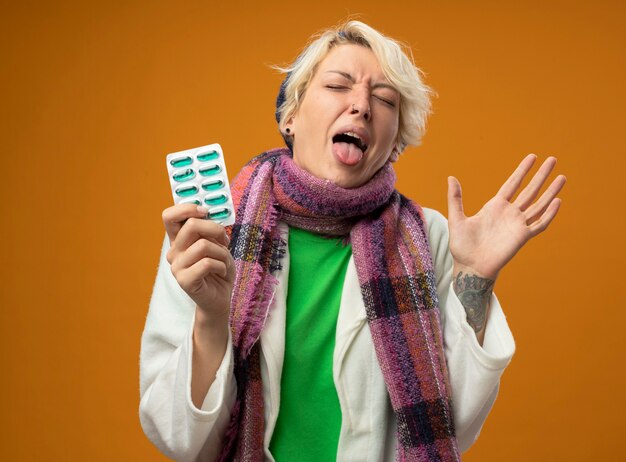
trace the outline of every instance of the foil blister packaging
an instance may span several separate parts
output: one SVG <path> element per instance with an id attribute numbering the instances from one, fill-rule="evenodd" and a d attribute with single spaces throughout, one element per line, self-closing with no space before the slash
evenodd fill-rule
<path id="1" fill-rule="evenodd" d="M 217 143 L 168 154 L 166 158 L 168 172 L 174 204 L 191 203 L 204 206 L 208 208 L 207 218 L 225 226 L 233 224 L 235 220 L 235 215 L 225 163 L 221 146 Z"/>

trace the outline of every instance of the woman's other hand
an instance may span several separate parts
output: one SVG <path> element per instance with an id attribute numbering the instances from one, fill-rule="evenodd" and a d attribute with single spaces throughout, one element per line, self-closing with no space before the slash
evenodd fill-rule
<path id="1" fill-rule="evenodd" d="M 162 217 L 170 242 L 170 248 L 167 254 L 167 260 L 170 264 L 173 275 L 181 287 L 196 303 L 198 308 L 207 321 L 214 319 L 227 322 L 235 273 L 233 259 L 227 247 L 229 240 L 223 226 L 206 219 L 207 209 L 191 204 L 179 204 L 163 210 Z"/>
<path id="2" fill-rule="evenodd" d="M 543 194 L 535 201 L 536 197 L 556 164 L 557 158 L 551 157 L 547 158 L 527 186 L 512 200 L 537 158 L 533 153 L 525 158 L 492 199 L 488 201 L 476 215 L 467 218 L 463 211 L 461 185 L 455 177 L 448 177 L 448 197 L 450 244 L 450 250 L 454 260 L 454 277 L 461 271 L 467 274 L 473 274 L 494 281 L 502 268 L 520 249 L 528 240 L 544 231 L 552 221 L 558 212 L 561 202 L 557 195 L 567 180 L 563 175 L 557 176 Z"/>

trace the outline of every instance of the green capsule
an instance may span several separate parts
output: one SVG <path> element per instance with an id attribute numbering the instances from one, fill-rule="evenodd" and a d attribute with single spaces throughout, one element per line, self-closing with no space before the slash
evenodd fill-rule
<path id="1" fill-rule="evenodd" d="M 183 186 L 176 188 L 175 192 L 178 196 L 183 197 L 188 197 L 197 194 L 199 190 L 198 189 L 197 187 L 193 185 L 188 185 L 190 186 Z"/>
<path id="2" fill-rule="evenodd" d="M 211 176 L 220 173 L 221 169 L 219 165 L 213 165 L 211 166 L 199 169 L 199 171 L 200 175 L 205 176 Z"/>
<path id="3" fill-rule="evenodd" d="M 226 195 L 224 194 L 218 194 L 216 195 L 206 196 L 204 199 L 205 204 L 211 206 L 219 205 L 222 204 L 226 203 L 228 199 Z"/>
<path id="4" fill-rule="evenodd" d="M 217 209 L 213 211 L 209 211 L 208 216 L 208 218 L 215 220 L 221 220 L 226 218 L 230 215 L 231 211 L 227 208 L 220 208 L 222 209 Z"/>
<path id="5" fill-rule="evenodd" d="M 178 182 L 183 182 L 191 179 L 195 177 L 195 173 L 193 169 L 189 168 L 184 170 L 178 171 L 173 173 L 173 179 Z"/>
<path id="6" fill-rule="evenodd" d="M 186 156 L 182 157 L 178 157 L 170 160 L 170 164 L 175 168 L 179 168 L 188 166 L 192 164 L 193 160 L 190 156 Z"/>
<path id="7" fill-rule="evenodd" d="M 200 206 L 198 205 L 202 205 L 201 204 L 200 200 L 196 199 L 186 199 L 179 202 L 182 204 L 190 203 Z"/>
<path id="8" fill-rule="evenodd" d="M 220 179 L 216 179 L 218 180 L 214 180 L 203 182 L 201 185 L 202 189 L 206 191 L 212 191 L 220 189 L 224 187 L 224 181 Z"/>
<path id="9" fill-rule="evenodd" d="M 198 162 L 199 161 L 204 162 L 217 159 L 219 157 L 219 153 L 216 151 L 211 151 L 197 155 Z"/>

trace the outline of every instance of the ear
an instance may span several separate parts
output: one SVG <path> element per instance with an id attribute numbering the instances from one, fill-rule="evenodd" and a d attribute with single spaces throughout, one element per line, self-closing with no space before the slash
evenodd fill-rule
<path id="1" fill-rule="evenodd" d="M 292 115 L 283 125 L 283 131 L 286 135 L 291 136 L 295 135 L 294 134 L 295 123 L 294 118 Z"/>
<path id="2" fill-rule="evenodd" d="M 400 154 L 398 150 L 397 145 L 393 145 L 395 146 L 393 147 L 389 158 L 389 161 L 393 163 L 397 161 L 399 157 Z"/>

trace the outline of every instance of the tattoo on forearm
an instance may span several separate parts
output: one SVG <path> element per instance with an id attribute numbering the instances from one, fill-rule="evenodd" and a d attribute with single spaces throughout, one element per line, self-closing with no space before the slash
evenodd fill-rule
<path id="1" fill-rule="evenodd" d="M 480 332 L 485 327 L 487 309 L 495 281 L 490 279 L 480 277 L 459 272 L 454 280 L 453 286 L 455 291 L 466 311 L 467 315 L 467 320 L 476 333 Z"/>

